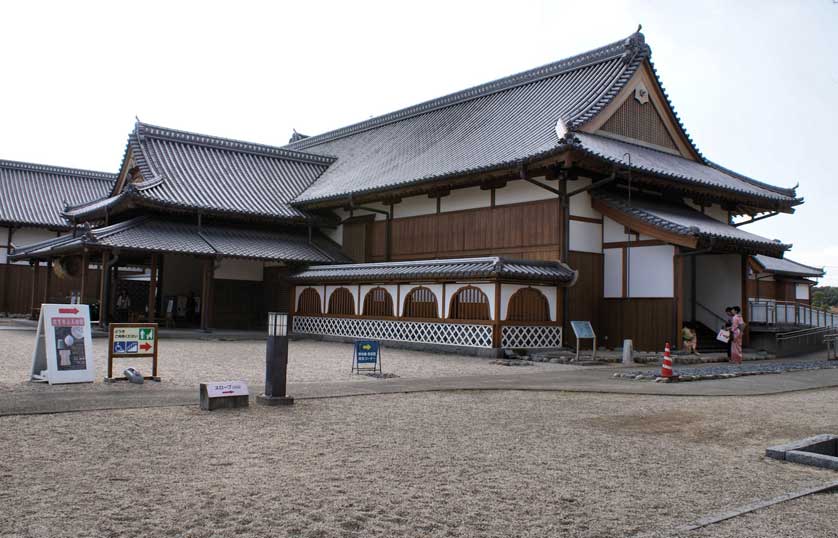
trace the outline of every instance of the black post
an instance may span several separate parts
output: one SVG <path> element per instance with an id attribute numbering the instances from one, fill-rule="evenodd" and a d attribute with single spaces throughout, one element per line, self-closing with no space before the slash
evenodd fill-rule
<path id="1" fill-rule="evenodd" d="M 269 313 L 266 353 L 266 373 L 264 394 L 258 396 L 257 401 L 266 405 L 290 405 L 294 403 L 293 399 L 287 395 L 288 331 L 288 315 L 284 313 Z"/>

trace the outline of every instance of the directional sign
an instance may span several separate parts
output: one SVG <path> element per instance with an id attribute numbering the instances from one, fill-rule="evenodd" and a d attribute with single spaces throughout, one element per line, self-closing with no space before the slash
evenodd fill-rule
<path id="1" fill-rule="evenodd" d="M 359 340 L 355 342 L 353 357 L 352 372 L 368 371 L 375 372 L 381 372 L 381 362 L 380 345 L 378 341 L 370 340 Z"/>
<path id="2" fill-rule="evenodd" d="M 124 378 L 113 378 L 113 362 L 114 358 L 152 357 L 152 375 L 145 378 L 159 381 L 157 374 L 157 324 L 151 323 L 119 324 L 115 323 L 110 325 L 110 339 L 108 359 L 108 374 L 106 380 L 111 381 Z"/>
<path id="3" fill-rule="evenodd" d="M 242 381 L 226 381 L 224 382 L 210 382 L 206 383 L 207 387 L 207 394 L 209 398 L 236 396 L 245 396 L 249 394 L 247 384 Z"/>

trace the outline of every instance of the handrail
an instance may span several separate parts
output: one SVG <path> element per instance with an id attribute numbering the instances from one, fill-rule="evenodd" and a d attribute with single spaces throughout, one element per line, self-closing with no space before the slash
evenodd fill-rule
<path id="1" fill-rule="evenodd" d="M 837 330 L 833 327 L 811 327 L 809 328 L 781 333 L 777 333 L 775 337 L 777 342 L 778 342 L 820 334 L 823 333 L 829 333 Z"/>
<path id="2" fill-rule="evenodd" d="M 708 313 L 715 317 L 718 320 L 725 324 L 729 321 L 728 320 L 714 312 L 709 308 L 703 304 L 697 301 L 695 301 L 695 305 L 700 307 Z"/>

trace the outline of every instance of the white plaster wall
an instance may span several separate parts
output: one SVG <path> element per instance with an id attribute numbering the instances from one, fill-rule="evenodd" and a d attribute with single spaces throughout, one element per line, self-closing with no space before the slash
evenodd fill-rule
<path id="1" fill-rule="evenodd" d="M 8 259 L 8 255 L 7 248 L 5 247 L 0 247 L 0 264 L 4 264 L 7 263 Z"/>
<path id="2" fill-rule="evenodd" d="M 708 216 L 716 220 L 726 223 L 728 223 L 728 211 L 722 209 L 720 205 L 714 204 L 706 207 L 704 213 Z"/>
<path id="3" fill-rule="evenodd" d="M 213 277 L 216 279 L 252 281 L 263 281 L 263 275 L 264 263 L 261 261 L 241 259 L 223 258 L 218 266 L 214 271 Z"/>
<path id="4" fill-rule="evenodd" d="M 603 296 L 607 298 L 618 298 L 623 296 L 622 283 L 623 271 L 622 266 L 623 262 L 622 255 L 623 251 L 619 248 L 614 249 L 603 249 Z"/>
<path id="5" fill-rule="evenodd" d="M 519 289 L 529 287 L 525 285 L 507 284 L 502 284 L 501 289 L 501 319 L 505 320 L 507 316 L 509 301 L 513 294 Z M 557 295 L 557 288 L 549 286 L 531 286 L 536 289 L 546 296 L 549 306 L 550 321 L 556 321 Z"/>
<path id="6" fill-rule="evenodd" d="M 319 229 L 330 239 L 340 245 L 342 245 L 343 237 L 343 225 L 341 224 L 334 228 L 324 227 Z"/>
<path id="7" fill-rule="evenodd" d="M 327 308 L 327 302 L 324 302 L 324 286 L 320 285 L 321 286 L 299 286 L 295 287 L 295 292 L 294 309 L 296 313 L 299 303 L 299 299 L 304 290 L 311 288 L 317 291 L 321 301 L 321 311 L 325 312 Z"/>
<path id="8" fill-rule="evenodd" d="M 425 284 L 412 283 L 408 284 L 402 284 L 400 290 L 401 294 L 399 298 L 398 313 L 396 314 L 400 317 L 403 316 L 405 300 L 408 293 L 412 290 L 418 287 L 424 287 L 429 289 L 433 293 L 436 298 L 438 309 L 437 316 L 442 317 L 444 306 L 442 300 L 442 284 Z"/>
<path id="9" fill-rule="evenodd" d="M 353 303 L 355 304 L 356 308 L 356 314 L 358 313 L 357 304 L 358 306 L 357 290 L 357 286 L 330 286 L 326 285 L 326 296 L 323 305 L 323 312 L 326 313 L 328 312 L 329 301 L 331 297 L 335 290 L 342 288 L 346 288 L 350 293 L 353 299 Z M 321 293 L 322 296 L 322 290 Z"/>
<path id="10" fill-rule="evenodd" d="M 808 300 L 810 298 L 809 294 L 810 288 L 808 284 L 802 284 L 798 283 L 796 286 L 795 295 L 796 299 L 804 300 Z"/>
<path id="11" fill-rule="evenodd" d="M 573 251 L 597 253 L 601 253 L 602 249 L 602 224 L 571 220 L 569 228 L 570 235 L 569 250 Z"/>
<path id="12" fill-rule="evenodd" d="M 394 218 L 401 218 L 424 215 L 436 214 L 436 199 L 430 198 L 426 195 L 405 198 L 399 203 L 394 205 Z"/>
<path id="13" fill-rule="evenodd" d="M 605 243 L 618 242 L 624 242 L 628 240 L 628 235 L 626 234 L 624 225 L 620 224 L 613 220 L 607 217 L 603 217 L 603 239 Z"/>
<path id="14" fill-rule="evenodd" d="M 491 206 L 491 194 L 489 190 L 482 190 L 478 187 L 473 187 L 469 188 L 452 190 L 448 196 L 441 198 L 441 212 L 447 212 Z"/>
<path id="15" fill-rule="evenodd" d="M 447 319 L 450 315 L 450 309 L 451 299 L 458 290 L 464 287 L 469 286 L 476 287 L 483 291 L 487 297 L 489 302 L 490 318 L 495 321 L 495 310 L 494 306 L 495 288 L 495 283 L 468 283 L 458 282 L 446 285 L 446 294 L 445 317 Z"/>
<path id="16" fill-rule="evenodd" d="M 569 206 L 571 215 L 593 218 L 601 218 L 601 214 L 592 208 L 591 203 L 591 198 L 590 193 L 586 192 L 575 195 L 569 199 Z M 593 182 L 590 178 L 582 178 L 568 183 L 568 191 L 571 191 L 589 186 Z"/>
<path id="17" fill-rule="evenodd" d="M 741 262 L 741 256 L 736 254 L 726 255 L 698 255 L 696 261 L 696 301 L 704 305 L 718 316 L 724 316 L 724 310 L 726 306 L 740 305 L 742 299 Z M 700 317 L 702 308 L 698 307 L 696 312 Z"/>
<path id="18" fill-rule="evenodd" d="M 55 238 L 59 235 L 57 232 L 48 230 L 43 228 L 19 228 L 13 230 L 12 239 L 12 244 L 17 248 L 24 246 Z"/>
<path id="19" fill-rule="evenodd" d="M 359 314 L 363 314 L 363 303 L 366 296 L 369 291 L 374 288 L 379 287 L 383 288 L 388 291 L 392 299 L 395 311 L 397 298 L 397 286 L 394 284 L 388 284 L 384 285 L 362 285 L 360 295 L 358 298 L 358 303 L 355 311 Z M 399 314 L 394 311 L 395 316 Z"/>
<path id="20" fill-rule="evenodd" d="M 359 209 L 355 209 L 352 213 L 354 217 L 355 216 L 359 216 L 371 214 L 375 215 L 375 221 L 386 220 L 386 215 L 376 212 L 367 211 Z M 389 211 L 389 207 L 379 202 L 372 202 L 361 204 L 364 206 L 385 211 Z"/>
<path id="21" fill-rule="evenodd" d="M 674 269 L 673 265 L 674 247 L 669 245 L 661 246 L 639 247 L 630 248 L 629 259 L 629 286 L 628 293 L 629 297 L 646 298 L 670 298 L 674 296 Z"/>
<path id="22" fill-rule="evenodd" d="M 8 233 L 9 229 L 6 227 L 0 227 L 0 264 L 4 264 L 7 262 L 8 252 L 6 245 L 9 237 Z"/>
<path id="23" fill-rule="evenodd" d="M 505 187 L 495 190 L 495 205 L 503 205 L 549 199 L 556 199 L 557 195 L 521 179 L 509 181 Z M 544 177 L 537 177 L 533 179 L 543 184 L 556 189 L 558 186 L 557 182 L 547 182 Z"/>

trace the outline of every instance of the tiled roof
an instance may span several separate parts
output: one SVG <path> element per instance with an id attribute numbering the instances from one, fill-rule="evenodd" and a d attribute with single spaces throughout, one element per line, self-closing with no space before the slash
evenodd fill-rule
<path id="1" fill-rule="evenodd" d="M 319 235 L 310 244 L 304 234 L 285 233 L 214 226 L 204 226 L 200 228 L 195 224 L 163 221 L 145 217 L 138 217 L 109 226 L 88 230 L 77 237 L 67 236 L 17 248 L 13 254 L 13 259 L 40 258 L 77 251 L 84 246 L 93 246 L 123 249 L 129 251 L 159 252 L 265 260 L 307 263 L 326 263 L 346 260 L 338 253 L 338 248 Z"/>
<path id="2" fill-rule="evenodd" d="M 809 266 L 784 258 L 779 258 L 762 255 L 757 255 L 752 257 L 763 268 L 765 272 L 771 273 L 805 277 L 814 277 L 819 278 L 825 275 L 824 269 Z"/>
<path id="3" fill-rule="evenodd" d="M 304 192 L 296 198 L 296 202 L 312 202 L 418 183 L 429 180 L 500 167 L 559 150 L 555 128 L 558 118 L 577 128 L 594 117 L 620 90 L 650 53 L 641 33 L 589 52 L 327 133 L 302 139 L 285 147 L 338 157 L 337 161 Z"/>
<path id="4" fill-rule="evenodd" d="M 299 283 L 350 282 L 373 282 L 385 280 L 413 281 L 431 279 L 435 280 L 478 279 L 490 279 L 505 278 L 517 280 L 544 281 L 572 285 L 576 278 L 576 272 L 566 265 L 557 261 L 511 260 L 500 257 L 425 260 L 397 262 L 349 264 L 312 266 L 291 276 L 291 280 Z"/>
<path id="5" fill-rule="evenodd" d="M 334 160 L 330 157 L 270 146 L 192 133 L 137 122 L 134 132 L 129 135 L 125 156 L 132 155 L 142 177 L 142 182 L 129 185 L 125 188 L 126 198 L 102 200 L 71 209 L 67 214 L 79 219 L 95 215 L 105 207 L 111 207 L 128 200 L 148 205 L 219 214 L 230 214 L 272 219 L 305 219 L 305 214 L 288 203 L 313 182 Z"/>
<path id="6" fill-rule="evenodd" d="M 60 215 L 66 204 L 77 204 L 104 196 L 110 191 L 116 178 L 114 174 L 20 162 L 0 160 L 0 223 L 67 229 L 69 225 Z"/>
<path id="7" fill-rule="evenodd" d="M 566 136 L 567 141 L 571 142 L 572 146 L 589 154 L 628 169 L 626 153 L 630 153 L 632 169 L 680 181 L 717 188 L 766 199 L 794 201 L 794 190 L 775 187 L 746 177 L 709 162 L 704 164 L 672 154 L 604 136 L 580 132 L 575 132 Z"/>
<path id="8" fill-rule="evenodd" d="M 643 221 L 665 231 L 679 235 L 703 240 L 703 246 L 720 243 L 737 245 L 751 254 L 763 253 L 780 254 L 791 246 L 765 238 L 717 220 L 685 205 L 655 200 L 639 196 L 633 197 L 630 204 L 627 198 L 618 194 L 599 192 L 592 192 L 594 199 L 626 215 Z"/>

